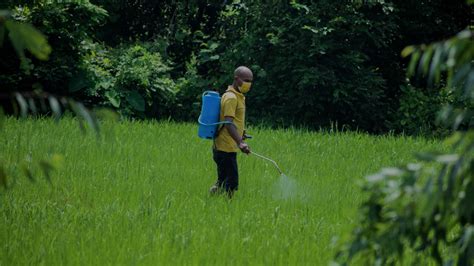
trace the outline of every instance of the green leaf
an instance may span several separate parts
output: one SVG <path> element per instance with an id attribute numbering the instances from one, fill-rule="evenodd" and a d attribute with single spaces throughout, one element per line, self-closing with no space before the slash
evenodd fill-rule
<path id="1" fill-rule="evenodd" d="M 404 48 L 401 53 L 402 57 L 406 57 L 410 55 L 414 52 L 415 52 L 416 48 L 415 50 L 415 46 L 408 46 Z"/>
<path id="2" fill-rule="evenodd" d="M 209 47 L 210 50 L 215 50 L 217 47 L 218 49 L 219 43 L 215 42 L 216 43 L 212 43 Z"/>
<path id="3" fill-rule="evenodd" d="M 474 244 L 474 225 L 466 225 L 464 228 L 462 236 L 460 240 L 460 244 L 461 244 L 460 250 L 463 251 L 467 249 L 467 248 L 471 248 L 472 249 L 472 245 Z"/>
<path id="4" fill-rule="evenodd" d="M 420 198 L 418 204 L 417 215 L 425 218 L 430 216 L 433 214 L 437 201 L 437 197 L 438 193 L 435 189 L 435 185 L 433 179 L 434 178 L 430 178 L 423 188 L 423 192 L 420 196 Z"/>
<path id="5" fill-rule="evenodd" d="M 423 53 L 421 58 L 420 61 L 420 65 L 419 65 L 421 72 L 425 74 L 429 71 L 428 70 L 431 60 L 433 53 L 433 47 L 429 46 Z"/>
<path id="6" fill-rule="evenodd" d="M 443 143 L 448 146 L 453 146 L 457 144 L 462 138 L 463 134 L 460 132 L 454 132 L 454 133 L 444 140 Z"/>
<path id="7" fill-rule="evenodd" d="M 436 156 L 436 161 L 442 163 L 449 164 L 455 162 L 459 159 L 459 155 L 455 154 L 444 154 Z"/>
<path id="8" fill-rule="evenodd" d="M 127 99 L 127 100 L 134 109 L 138 111 L 143 112 L 145 111 L 145 101 L 141 95 L 137 92 L 136 91 L 132 91 L 128 94 Z"/>
<path id="9" fill-rule="evenodd" d="M 105 94 L 106 97 L 112 105 L 113 106 L 117 108 L 121 107 L 120 106 L 121 101 L 119 96 L 116 91 L 107 91 Z"/>
<path id="10" fill-rule="evenodd" d="M 56 122 L 61 116 L 61 109 L 60 105 L 58 101 L 55 97 L 51 96 L 48 97 L 48 98 L 50 106 L 53 112 L 54 118 L 55 116 Z"/>
<path id="11" fill-rule="evenodd" d="M 304 30 L 308 30 L 315 34 L 319 34 L 319 30 L 316 29 L 308 25 L 305 25 L 301 28 Z"/>
<path id="12" fill-rule="evenodd" d="M 7 28 L 9 32 L 9 37 L 16 51 L 20 58 L 25 58 L 24 52 L 25 48 L 27 50 L 37 58 L 41 60 L 47 60 L 51 52 L 51 48 L 48 43 L 45 36 L 37 30 L 32 26 L 28 24 L 7 20 L 5 23 L 6 30 Z"/>
<path id="13" fill-rule="evenodd" d="M 430 84 L 433 80 L 436 83 L 438 83 L 440 79 L 440 71 L 441 65 L 440 63 L 442 54 L 442 50 L 440 47 L 436 49 L 431 64 L 429 72 L 428 81 Z"/>
<path id="14" fill-rule="evenodd" d="M 21 111 L 21 115 L 22 117 L 26 117 L 28 109 L 28 106 L 26 101 L 23 96 L 19 93 L 15 93 L 15 95 L 16 99 L 20 106 Z"/>
<path id="15" fill-rule="evenodd" d="M 403 169 L 398 168 L 394 167 L 386 167 L 388 168 L 384 168 L 381 170 L 381 174 L 385 176 L 400 176 L 404 174 L 405 173 Z"/>
<path id="16" fill-rule="evenodd" d="M 37 112 L 37 110 L 35 102 L 33 98 L 28 98 L 28 104 L 29 108 L 33 114 L 36 114 Z"/>
<path id="17" fill-rule="evenodd" d="M 100 131 L 99 125 L 97 120 L 87 109 L 82 103 L 73 101 L 74 100 L 70 100 L 69 103 L 72 109 L 75 113 L 76 115 L 85 120 L 90 127 L 99 135 Z"/>
<path id="18" fill-rule="evenodd" d="M 419 61 L 421 54 L 419 51 L 415 51 L 412 56 L 407 70 L 408 76 L 413 76 L 415 73 L 415 69 Z"/>
<path id="19" fill-rule="evenodd" d="M 309 7 L 306 5 L 297 3 L 295 0 L 294 0 L 290 2 L 291 7 L 299 11 L 302 10 L 304 10 L 305 14 L 308 14 L 310 11 Z"/>
<path id="20" fill-rule="evenodd" d="M 219 59 L 221 57 L 218 55 L 214 55 L 210 57 L 209 60 L 210 61 L 214 61 Z"/>

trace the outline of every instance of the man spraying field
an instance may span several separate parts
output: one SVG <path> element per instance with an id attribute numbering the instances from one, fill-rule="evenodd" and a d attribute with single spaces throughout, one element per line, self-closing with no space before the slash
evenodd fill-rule
<path id="1" fill-rule="evenodd" d="M 213 158 L 217 166 L 217 173 L 218 177 L 216 183 L 210 189 L 210 193 L 214 194 L 220 191 L 226 191 L 230 198 L 238 188 L 239 180 L 237 161 L 236 155 L 239 149 L 246 154 L 250 154 L 250 147 L 244 141 L 246 137 L 244 130 L 245 122 L 245 98 L 244 94 L 249 91 L 253 80 L 253 74 L 251 70 L 244 66 L 240 66 L 234 72 L 234 80 L 232 85 L 228 86 L 228 88 L 221 98 L 220 121 L 225 121 L 230 122 L 223 125 L 219 128 L 218 134 L 214 141 L 213 150 Z"/>

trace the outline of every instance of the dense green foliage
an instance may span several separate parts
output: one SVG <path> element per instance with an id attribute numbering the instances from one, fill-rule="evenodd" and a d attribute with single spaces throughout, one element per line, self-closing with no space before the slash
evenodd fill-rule
<path id="1" fill-rule="evenodd" d="M 112 107 L 129 116 L 194 120 L 199 112 L 201 91 L 212 89 L 222 91 L 232 80 L 232 70 L 239 65 L 248 65 L 256 74 L 253 90 L 248 94 L 248 115 L 250 121 L 259 121 L 271 125 L 305 125 L 312 128 L 325 127 L 333 123 L 346 127 L 378 132 L 393 130 L 413 133 L 431 131 L 434 127 L 433 123 L 418 124 L 435 114 L 431 104 L 417 105 L 418 110 L 412 110 L 411 104 L 426 96 L 435 99 L 433 103 L 440 104 L 447 99 L 418 79 L 413 79 L 409 85 L 405 78 L 405 63 L 399 53 L 406 45 L 432 41 L 452 35 L 469 25 L 470 7 L 463 1 L 403 1 L 364 3 L 341 1 L 273 1 L 269 2 L 247 1 L 101 1 L 60 3 L 42 1 L 30 3 L 26 0 L 22 8 L 15 8 L 18 2 L 4 6 L 14 10 L 15 19 L 29 22 L 46 34 L 53 49 L 50 60 L 45 63 L 32 59 L 29 66 L 30 73 L 19 71 L 19 62 L 8 45 L 1 49 L 0 86 L 10 90 L 26 91 L 40 88 L 59 95 L 72 96 L 92 106 L 102 105 Z M 123 66 L 133 64 L 133 70 L 124 70 Z M 420 93 L 405 89 L 414 86 Z"/>
<path id="2" fill-rule="evenodd" d="M 175 103 L 175 84 L 169 77 L 168 73 L 170 69 L 162 59 L 159 53 L 139 44 L 113 49 L 108 49 L 100 45 L 91 43 L 87 49 L 87 52 L 83 59 L 79 74 L 72 79 L 69 87 L 72 92 L 84 92 L 91 104 L 98 104 L 118 109 L 124 115 L 144 116 L 145 110 L 159 116 L 168 115 L 170 111 Z"/>
<path id="3" fill-rule="evenodd" d="M 215 168 L 208 141 L 196 139 L 197 125 L 149 121 L 122 122 L 118 123 L 102 122 L 100 139 L 93 134 L 82 134 L 75 119 L 65 118 L 56 123 L 51 119 L 21 119 L 7 118 L 1 133 L 5 141 L 0 142 L 0 161 L 5 163 L 9 190 L 0 189 L 0 264 L 32 264 L 61 265 L 65 264 L 114 265 L 133 264 L 240 265 L 245 264 L 294 265 L 310 264 L 326 265 L 336 251 L 331 244 L 334 236 L 348 232 L 355 221 L 356 208 L 365 196 L 356 186 L 363 175 L 393 162 L 403 164 L 412 160 L 414 151 L 425 148 L 432 149 L 443 146 L 439 141 L 410 137 L 376 136 L 351 132 L 308 132 L 297 130 L 275 130 L 248 128 L 255 139 L 248 141 L 253 149 L 276 160 L 291 180 L 280 179 L 273 166 L 253 156 L 239 155 L 240 188 L 231 202 L 225 197 L 209 197 L 207 190 L 215 180 Z M 58 166 L 51 174 L 51 184 L 42 177 L 39 165 L 41 159 L 49 159 Z M 23 174 L 24 168 L 31 171 L 31 180 Z"/>
<path id="4" fill-rule="evenodd" d="M 394 129 L 403 130 L 408 133 L 424 135 L 445 135 L 447 130 L 445 127 L 439 127 L 436 123 L 436 117 L 443 104 L 453 102 L 446 89 L 437 89 L 421 90 L 420 88 L 416 88 L 408 84 L 408 85 L 400 87 L 401 91 L 400 104 L 396 113 L 395 121 L 393 125 Z"/>
<path id="5" fill-rule="evenodd" d="M 473 32 L 466 30 L 448 40 L 423 47 L 408 47 L 403 51 L 403 55 L 412 55 L 408 73 L 414 74 L 417 69 L 428 78 L 428 82 L 435 83 L 440 82 L 442 73 L 447 75 L 447 88 L 457 101 L 446 106 L 440 116 L 442 122 L 450 125 L 455 130 L 461 130 L 451 136 L 447 141 L 451 146 L 449 153 L 435 152 L 422 153 L 418 156 L 424 164 L 412 163 L 400 168 L 387 168 L 378 173 L 367 178 L 364 188 L 370 195 L 360 209 L 359 222 L 353 232 L 351 238 L 335 258 L 344 266 L 355 259 L 362 259 L 366 264 L 395 265 L 411 252 L 416 259 L 410 264 L 415 265 L 424 264 L 427 257 L 431 258 L 440 265 L 474 265 L 474 84 L 474 45 Z"/>
<path id="6" fill-rule="evenodd" d="M 69 81 L 77 71 L 77 68 L 83 55 L 82 45 L 91 38 L 92 29 L 100 23 L 107 15 L 106 11 L 94 5 L 84 2 L 79 3 L 55 4 L 35 4 L 31 8 L 25 7 L 20 7 L 13 10 L 13 17 L 19 21 L 28 22 L 32 24 L 40 31 L 47 36 L 49 44 L 53 47 L 53 51 L 50 56 L 48 61 L 39 61 L 33 58 L 27 64 L 23 64 L 19 72 L 19 61 L 15 54 L 10 53 L 12 48 L 7 42 L 4 48 L 0 50 L 0 55 L 2 59 L 0 66 L 0 85 L 4 91 L 30 91 L 39 87 L 43 87 L 45 91 L 51 92 L 64 96 L 67 92 Z"/>

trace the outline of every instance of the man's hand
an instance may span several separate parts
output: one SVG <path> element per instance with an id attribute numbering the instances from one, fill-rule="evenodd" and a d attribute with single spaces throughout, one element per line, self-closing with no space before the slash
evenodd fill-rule
<path id="1" fill-rule="evenodd" d="M 250 152 L 250 148 L 247 143 L 246 143 L 242 141 L 242 143 L 241 141 L 239 145 L 238 145 L 240 150 L 245 153 L 248 154 L 250 154 L 251 150 Z"/>

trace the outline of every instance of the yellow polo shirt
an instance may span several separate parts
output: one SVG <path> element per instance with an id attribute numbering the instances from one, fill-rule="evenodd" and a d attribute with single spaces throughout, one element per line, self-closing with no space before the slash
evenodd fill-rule
<path id="1" fill-rule="evenodd" d="M 245 120 L 245 96 L 241 93 L 236 90 L 230 85 L 223 95 L 221 99 L 220 121 L 225 121 L 224 117 L 228 116 L 233 118 L 233 122 L 237 129 L 239 135 L 242 136 L 243 135 Z M 225 126 L 222 126 L 216 139 L 215 140 L 215 149 L 226 152 L 238 152 L 239 150 L 237 144 L 231 136 Z"/>

